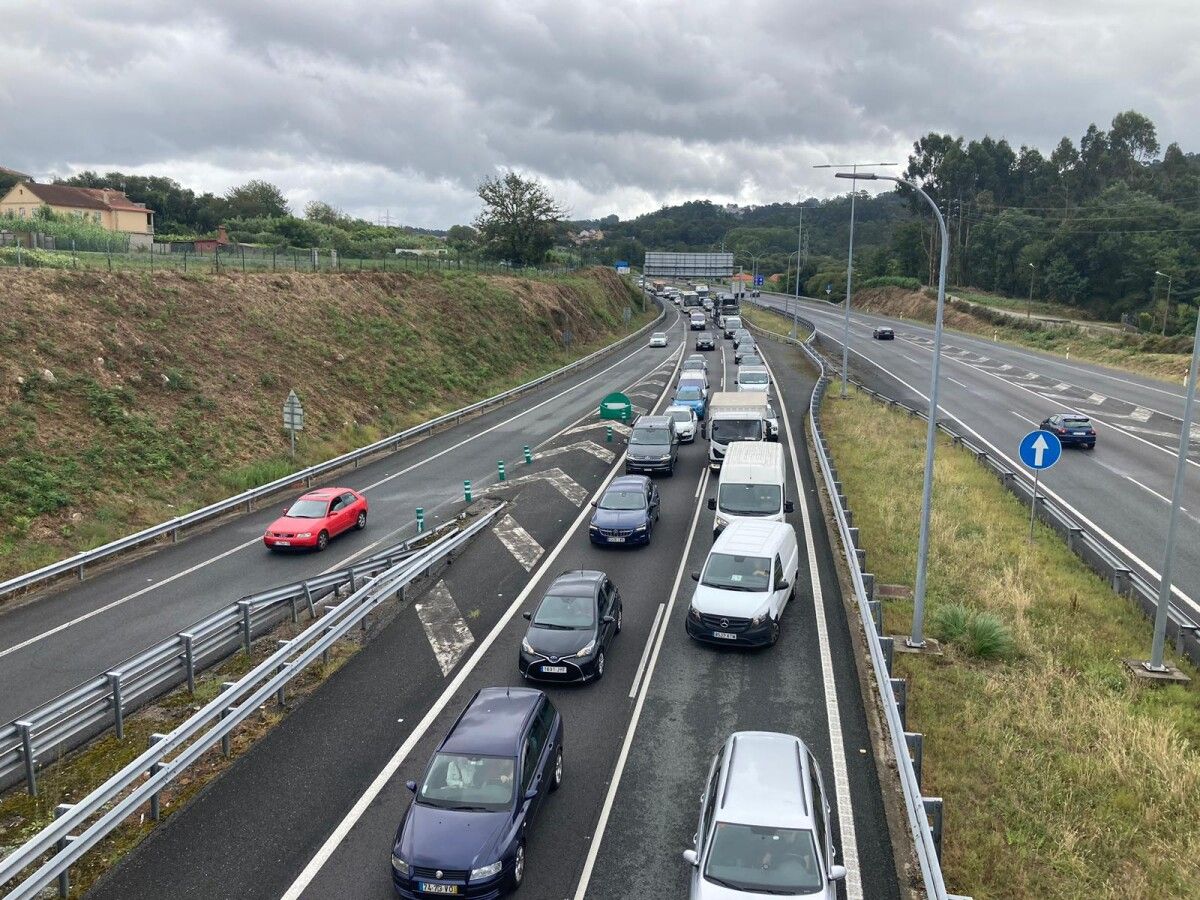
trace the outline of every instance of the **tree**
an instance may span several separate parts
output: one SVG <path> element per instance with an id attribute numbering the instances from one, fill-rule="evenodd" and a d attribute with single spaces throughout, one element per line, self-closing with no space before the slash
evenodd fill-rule
<path id="1" fill-rule="evenodd" d="M 349 217 L 329 204 L 322 201 L 311 201 L 304 207 L 304 218 L 311 221 L 329 225 L 343 225 L 351 223 Z"/>
<path id="2" fill-rule="evenodd" d="M 279 217 L 290 215 L 290 209 L 284 196 L 278 187 L 268 182 L 256 179 L 234 188 L 227 193 L 225 198 L 227 215 L 232 218 Z"/>
<path id="3" fill-rule="evenodd" d="M 479 185 L 478 194 L 485 206 L 475 221 L 483 248 L 489 255 L 520 266 L 541 263 L 552 245 L 555 227 L 565 216 L 565 210 L 559 206 L 543 185 L 535 179 L 525 179 L 510 170 L 504 175 L 488 179 Z"/>
<path id="4" fill-rule="evenodd" d="M 479 237 L 475 229 L 467 225 L 454 225 L 447 231 L 446 242 L 449 247 L 460 253 L 467 253 L 476 247 Z"/>

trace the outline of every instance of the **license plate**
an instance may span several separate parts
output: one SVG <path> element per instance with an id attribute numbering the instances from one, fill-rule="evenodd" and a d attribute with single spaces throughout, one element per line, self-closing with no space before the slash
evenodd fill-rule
<path id="1" fill-rule="evenodd" d="M 611 543 L 622 543 L 626 541 L 625 537 L 621 536 L 607 536 L 607 541 Z"/>
<path id="2" fill-rule="evenodd" d="M 544 665 L 540 668 L 542 672 L 552 674 L 566 674 L 567 670 L 567 666 L 548 665 Z"/>
<path id="3" fill-rule="evenodd" d="M 1074 436 L 1086 436 L 1086 432 L 1082 431 L 1075 431 L 1071 433 Z"/>
<path id="4" fill-rule="evenodd" d="M 736 640 L 737 636 L 736 634 L 717 631 L 713 631 L 713 636 L 717 638 L 729 640 Z"/>
<path id="5" fill-rule="evenodd" d="M 438 884 L 419 882 L 419 888 L 423 893 L 450 895 L 454 895 L 459 893 L 459 886 L 450 884 Z"/>
<path id="6" fill-rule="evenodd" d="M 286 541 L 278 540 L 274 542 L 276 546 L 291 546 L 291 541 Z"/>

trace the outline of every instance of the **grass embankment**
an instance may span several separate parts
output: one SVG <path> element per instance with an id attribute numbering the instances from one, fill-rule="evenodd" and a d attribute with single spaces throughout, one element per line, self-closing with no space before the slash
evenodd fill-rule
<path id="1" fill-rule="evenodd" d="M 751 306 L 747 303 L 741 306 L 740 315 L 754 325 L 766 331 L 785 336 L 791 336 L 792 319 L 782 313 L 760 307 Z M 810 331 L 800 324 L 797 329 L 797 339 L 804 341 L 809 336 Z"/>
<path id="2" fill-rule="evenodd" d="M 606 268 L 539 279 L 459 273 L 246 274 L 154 274 L 5 270 L 0 298 L 0 491 L 0 577 L 23 572 L 288 473 L 536 377 L 642 326 L 655 312 L 639 313 L 640 297 Z M 291 387 L 301 396 L 307 418 L 292 463 L 280 407 Z M 636 312 L 629 323 L 621 317 L 629 306 Z"/>
<path id="3" fill-rule="evenodd" d="M 1034 545 L 1027 543 L 1028 511 L 972 456 L 939 437 L 929 562 L 927 632 L 947 642 L 942 658 L 896 654 L 896 675 L 909 678 L 908 727 L 926 734 L 923 791 L 947 801 L 943 864 L 950 887 L 976 898 L 1194 898 L 1200 881 L 1200 682 L 1194 667 L 1175 660 L 1194 680 L 1188 686 L 1150 687 L 1130 681 L 1120 658 L 1145 658 L 1150 648 L 1151 624 L 1071 553 L 1061 539 L 1039 523 Z M 925 424 L 854 394 L 846 401 L 826 398 L 823 422 L 868 558 L 879 583 L 914 584 Z M 885 602 L 886 632 L 906 634 L 911 626 L 911 600 Z"/>
<path id="4" fill-rule="evenodd" d="M 1034 320 L 1029 323 L 995 311 L 973 307 L 966 303 L 948 301 L 943 321 L 947 328 L 1026 347 L 1048 353 L 1096 363 L 1182 384 L 1190 361 L 1191 338 L 1165 338 L 1153 335 L 1094 332 L 1087 333 L 1077 326 L 1045 324 Z M 894 287 L 859 290 L 853 297 L 854 306 L 865 311 L 932 324 L 936 315 L 936 296 Z"/>

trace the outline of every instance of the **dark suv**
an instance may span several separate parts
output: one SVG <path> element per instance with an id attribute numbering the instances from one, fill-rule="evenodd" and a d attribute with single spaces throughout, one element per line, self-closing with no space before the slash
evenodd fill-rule
<path id="1" fill-rule="evenodd" d="M 696 350 L 715 350 L 715 341 L 713 333 L 709 331 L 704 331 L 696 336 L 695 347 Z"/>
<path id="2" fill-rule="evenodd" d="M 406 782 L 415 797 L 397 831 L 391 858 L 393 884 L 400 897 L 413 899 L 444 895 L 490 900 L 520 885 L 526 868 L 525 839 L 527 827 L 537 814 L 548 793 L 558 789 L 563 779 L 563 724 L 560 714 L 543 692 L 534 689 L 490 687 L 476 693 L 434 753 L 420 781 Z"/>
<path id="3" fill-rule="evenodd" d="M 643 415 L 636 420 L 628 441 L 625 469 L 626 474 L 646 472 L 666 472 L 672 475 L 677 458 L 679 442 L 672 417 Z"/>

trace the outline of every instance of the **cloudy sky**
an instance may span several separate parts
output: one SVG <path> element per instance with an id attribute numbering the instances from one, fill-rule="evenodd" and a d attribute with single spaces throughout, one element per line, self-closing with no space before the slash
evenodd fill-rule
<path id="1" fill-rule="evenodd" d="M 635 214 L 696 196 L 746 204 L 837 193 L 841 185 L 815 163 L 904 161 L 914 139 L 932 130 L 1000 137 L 1049 150 L 1065 134 L 1077 139 L 1092 120 L 1105 126 L 1120 109 L 1136 108 L 1157 123 L 1160 141 L 1200 152 L 1200 4 L 1193 0 L 990 0 L 825 0 L 675 0 L 406 0 L 399 2 L 280 0 L 34 3 L 29 0 L 0 0 L 5 49 L 0 75 L 0 164 L 45 178 L 88 168 L 169 175 L 188 186 L 219 193 L 254 176 L 280 184 L 296 210 L 319 198 L 355 214 L 435 228 L 471 220 L 478 207 L 472 186 L 505 167 L 543 178 L 576 217 Z"/>

